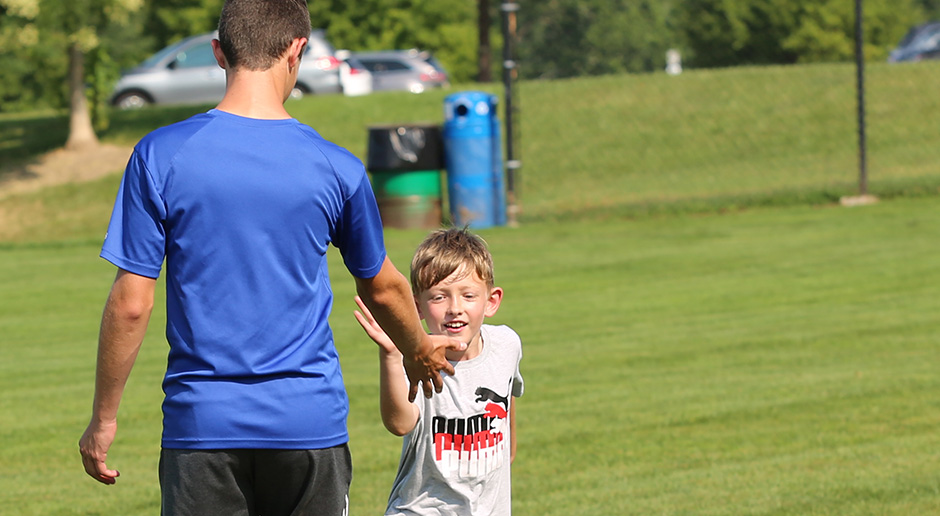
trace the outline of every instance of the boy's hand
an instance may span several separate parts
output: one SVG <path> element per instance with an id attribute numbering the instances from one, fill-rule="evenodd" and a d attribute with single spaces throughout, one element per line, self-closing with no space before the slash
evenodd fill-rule
<path id="1" fill-rule="evenodd" d="M 359 296 L 355 296 L 355 300 L 361 311 L 355 311 L 354 314 L 357 320 L 364 330 L 372 340 L 378 344 L 383 351 L 390 354 L 400 354 L 399 350 L 381 327 L 375 320 L 372 314 Z"/>

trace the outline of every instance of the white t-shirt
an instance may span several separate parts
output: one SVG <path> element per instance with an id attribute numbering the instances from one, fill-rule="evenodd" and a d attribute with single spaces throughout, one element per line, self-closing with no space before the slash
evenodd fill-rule
<path id="1" fill-rule="evenodd" d="M 481 332 L 483 348 L 480 355 L 470 360 L 454 363 L 455 376 L 443 375 L 444 389 L 429 399 L 421 396 L 415 401 L 421 412 L 416 426 L 404 439 L 400 464 L 390 497 L 386 515 L 510 516 L 511 510 L 509 402 L 511 397 L 521 396 L 525 387 L 518 367 L 522 357 L 521 342 L 517 334 L 507 326 L 482 325 Z"/>

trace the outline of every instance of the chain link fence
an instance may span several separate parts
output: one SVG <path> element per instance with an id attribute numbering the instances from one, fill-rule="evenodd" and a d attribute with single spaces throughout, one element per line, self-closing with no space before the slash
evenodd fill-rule
<path id="1" fill-rule="evenodd" d="M 515 148 L 522 165 L 516 176 L 522 216 L 542 218 L 586 214 L 632 215 L 674 211 L 716 211 L 762 205 L 833 203 L 865 192 L 881 197 L 940 194 L 940 97 L 932 90 L 940 78 L 940 60 L 905 63 L 867 62 L 864 68 L 865 117 L 864 140 L 866 178 L 861 177 L 862 163 L 856 64 L 846 63 L 683 70 L 673 55 L 671 69 L 649 74 L 630 74 L 549 81 L 521 81 L 514 85 Z"/>
<path id="2" fill-rule="evenodd" d="M 663 56 L 667 66 L 655 72 L 548 80 L 515 80 L 507 90 L 497 83 L 465 86 L 482 87 L 503 97 L 500 112 L 505 133 L 514 136 L 504 147 L 509 163 L 510 199 L 518 199 L 518 217 L 548 218 L 581 215 L 633 215 L 677 211 L 714 211 L 761 205 L 830 203 L 861 193 L 856 64 L 849 62 L 778 66 L 749 66 L 697 70 L 683 65 L 677 52 Z M 900 195 L 935 195 L 940 193 L 940 97 L 932 90 L 940 78 L 940 59 L 892 64 L 882 60 L 865 63 L 865 151 L 868 192 L 881 197 Z M 20 156 L 15 146 L 33 151 L 38 147 L 21 143 L 31 134 L 40 133 L 53 145 L 59 140 L 24 123 L 13 122 L 0 129 L 0 150 L 12 159 Z M 512 52 L 502 56 L 512 76 L 536 63 L 517 62 Z M 508 16 L 498 21 L 507 35 L 516 32 L 515 20 Z M 439 113 L 439 100 L 432 100 L 434 114 Z M 506 117 L 507 105 L 516 116 Z"/>

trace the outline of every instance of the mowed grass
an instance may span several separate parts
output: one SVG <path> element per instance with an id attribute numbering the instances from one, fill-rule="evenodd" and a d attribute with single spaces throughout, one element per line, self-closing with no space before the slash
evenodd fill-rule
<path id="1" fill-rule="evenodd" d="M 870 186 L 887 202 L 854 209 L 833 206 L 838 196 L 854 193 L 857 171 L 853 67 L 846 65 L 753 68 L 523 83 L 519 85 L 522 227 L 481 230 L 496 256 L 498 282 L 507 292 L 494 323 L 512 325 L 524 339 L 526 394 L 519 402 L 519 452 L 512 471 L 515 515 L 915 515 L 940 513 L 940 433 L 938 313 L 938 150 L 940 102 L 932 93 L 940 63 L 868 67 Z M 124 473 L 115 487 L 100 486 L 82 472 L 76 444 L 90 414 L 98 323 L 115 269 L 97 256 L 119 179 L 118 172 L 94 182 L 61 186 L 0 199 L 0 505 L 0 515 L 150 515 L 159 513 L 158 458 L 166 349 L 162 285 L 148 335 L 122 404 L 119 434 L 109 461 Z M 352 405 L 350 428 L 355 466 L 351 515 L 381 514 L 397 464 L 401 441 L 384 431 L 378 415 L 377 352 L 352 319 L 353 284 L 335 253 L 330 257 L 336 303 L 332 319 Z M 369 125 L 393 123 L 441 123 L 444 96 L 467 88 L 502 93 L 496 85 L 469 85 L 418 95 L 387 93 L 361 97 L 319 96 L 287 104 L 293 115 L 364 158 Z M 0 163 L 28 160 L 65 142 L 61 115 L 0 116 Z M 131 144 L 151 129 L 204 110 L 206 106 L 151 109 L 114 115 L 107 142 Z M 388 230 L 387 243 L 394 261 L 403 267 L 425 231 Z"/>
<path id="2" fill-rule="evenodd" d="M 507 293 L 492 323 L 512 325 L 524 339 L 526 391 L 518 406 L 519 452 L 513 468 L 514 515 L 906 515 L 940 513 L 940 374 L 938 270 L 940 200 L 928 198 L 895 200 L 861 208 L 770 208 L 723 215 L 652 217 L 631 221 L 566 221 L 482 230 L 496 257 L 497 281 Z M 76 444 L 90 414 L 98 320 L 114 269 L 97 257 L 98 241 L 92 239 L 35 244 L 6 244 L 0 247 L 0 391 L 0 506 L 7 515 L 153 515 L 160 509 L 156 472 L 160 432 L 160 384 L 166 352 L 162 287 L 149 332 L 121 407 L 119 436 L 109 459 L 123 473 L 116 486 L 101 486 L 83 474 Z M 351 515 L 381 514 L 396 467 L 401 441 L 383 430 L 377 409 L 377 352 L 353 320 L 353 285 L 334 252 L 330 258 L 336 301 L 332 320 L 352 403 L 350 425 L 355 474 L 351 496 Z M 425 232 L 388 230 L 387 241 L 393 260 L 403 265 Z"/>

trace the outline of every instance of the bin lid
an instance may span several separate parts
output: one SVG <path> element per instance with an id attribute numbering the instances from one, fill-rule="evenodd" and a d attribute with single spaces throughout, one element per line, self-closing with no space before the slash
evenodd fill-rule
<path id="1" fill-rule="evenodd" d="M 496 107 L 498 103 L 498 96 L 489 93 L 478 91 L 466 91 L 448 95 L 444 100 L 445 124 L 456 123 L 469 123 L 487 121 L 496 116 Z"/>
<path id="2" fill-rule="evenodd" d="M 387 124 L 369 127 L 367 166 L 368 170 L 416 170 L 439 169 L 443 167 L 440 129 L 438 125 L 424 124 Z"/>

